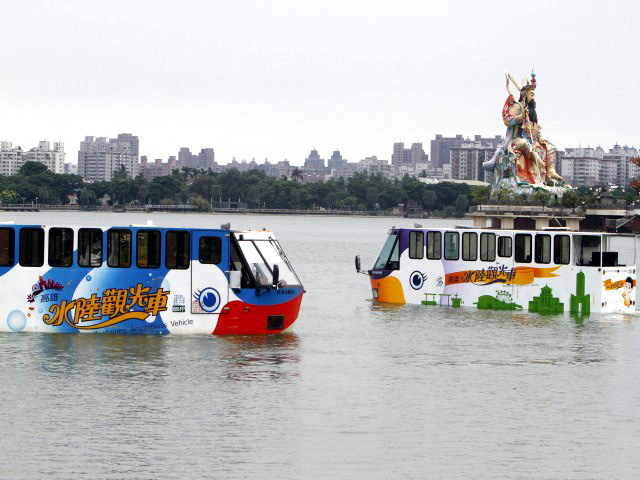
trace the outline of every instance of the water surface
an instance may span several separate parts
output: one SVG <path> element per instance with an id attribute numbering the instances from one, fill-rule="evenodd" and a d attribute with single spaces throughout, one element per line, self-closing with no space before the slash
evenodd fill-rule
<path id="1" fill-rule="evenodd" d="M 138 479 L 153 478 L 492 478 L 556 479 L 635 478 L 640 467 L 640 329 L 636 315 L 593 316 L 585 318 L 414 306 L 383 306 L 371 304 L 368 278 L 353 271 L 353 256 L 361 253 L 364 267 L 373 263 L 390 226 L 413 226 L 414 220 L 288 216 L 284 217 L 152 214 L 72 214 L 66 213 L 14 213 L 2 217 L 28 223 L 107 225 L 144 224 L 149 217 L 159 226 L 217 226 L 230 220 L 234 228 L 273 228 L 307 290 L 294 332 L 277 336 L 245 337 L 0 334 L 0 478 Z M 441 226 L 452 221 L 432 221 Z"/>

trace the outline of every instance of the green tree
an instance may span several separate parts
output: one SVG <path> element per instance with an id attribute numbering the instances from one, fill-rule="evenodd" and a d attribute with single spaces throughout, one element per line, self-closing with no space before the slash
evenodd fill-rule
<path id="1" fill-rule="evenodd" d="M 425 189 L 422 196 L 422 201 L 423 205 L 427 210 L 432 211 L 435 206 L 438 199 L 437 195 L 434 191 L 430 189 Z"/>
<path id="2" fill-rule="evenodd" d="M 300 182 L 304 179 L 303 178 L 302 171 L 297 167 L 295 167 L 292 171 L 291 176 L 292 180 Z"/>
<path id="3" fill-rule="evenodd" d="M 466 212 L 469 204 L 468 198 L 467 196 L 463 194 L 459 194 L 456 199 L 455 203 L 455 207 L 458 212 L 462 213 Z"/>

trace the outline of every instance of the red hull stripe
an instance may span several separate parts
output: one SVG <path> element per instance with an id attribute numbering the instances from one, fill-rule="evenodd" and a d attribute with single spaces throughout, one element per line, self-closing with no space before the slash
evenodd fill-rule
<path id="1" fill-rule="evenodd" d="M 216 335 L 226 335 L 233 334 L 237 335 L 260 334 L 272 334 L 279 333 L 291 326 L 298 317 L 303 294 L 302 293 L 285 303 L 270 305 L 253 305 L 240 301 L 233 301 L 226 304 L 223 308 L 215 329 L 212 333 Z M 269 315 L 284 315 L 284 325 L 282 329 L 276 330 L 267 330 L 267 319 Z"/>

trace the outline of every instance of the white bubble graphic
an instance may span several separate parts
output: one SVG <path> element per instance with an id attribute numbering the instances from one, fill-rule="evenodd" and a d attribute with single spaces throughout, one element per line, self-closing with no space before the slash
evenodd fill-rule
<path id="1" fill-rule="evenodd" d="M 27 319 L 24 313 L 18 310 L 13 310 L 15 311 L 10 312 L 7 318 L 7 324 L 10 329 L 15 332 L 20 332 L 25 328 Z"/>

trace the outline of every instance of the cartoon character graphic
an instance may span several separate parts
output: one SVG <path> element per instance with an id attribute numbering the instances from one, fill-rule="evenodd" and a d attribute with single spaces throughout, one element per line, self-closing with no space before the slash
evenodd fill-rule
<path id="1" fill-rule="evenodd" d="M 634 282 L 631 277 L 627 277 L 625 281 L 624 288 L 624 292 L 623 290 L 622 296 L 624 300 L 624 306 L 628 307 L 635 304 L 633 292 L 633 286 Z"/>

